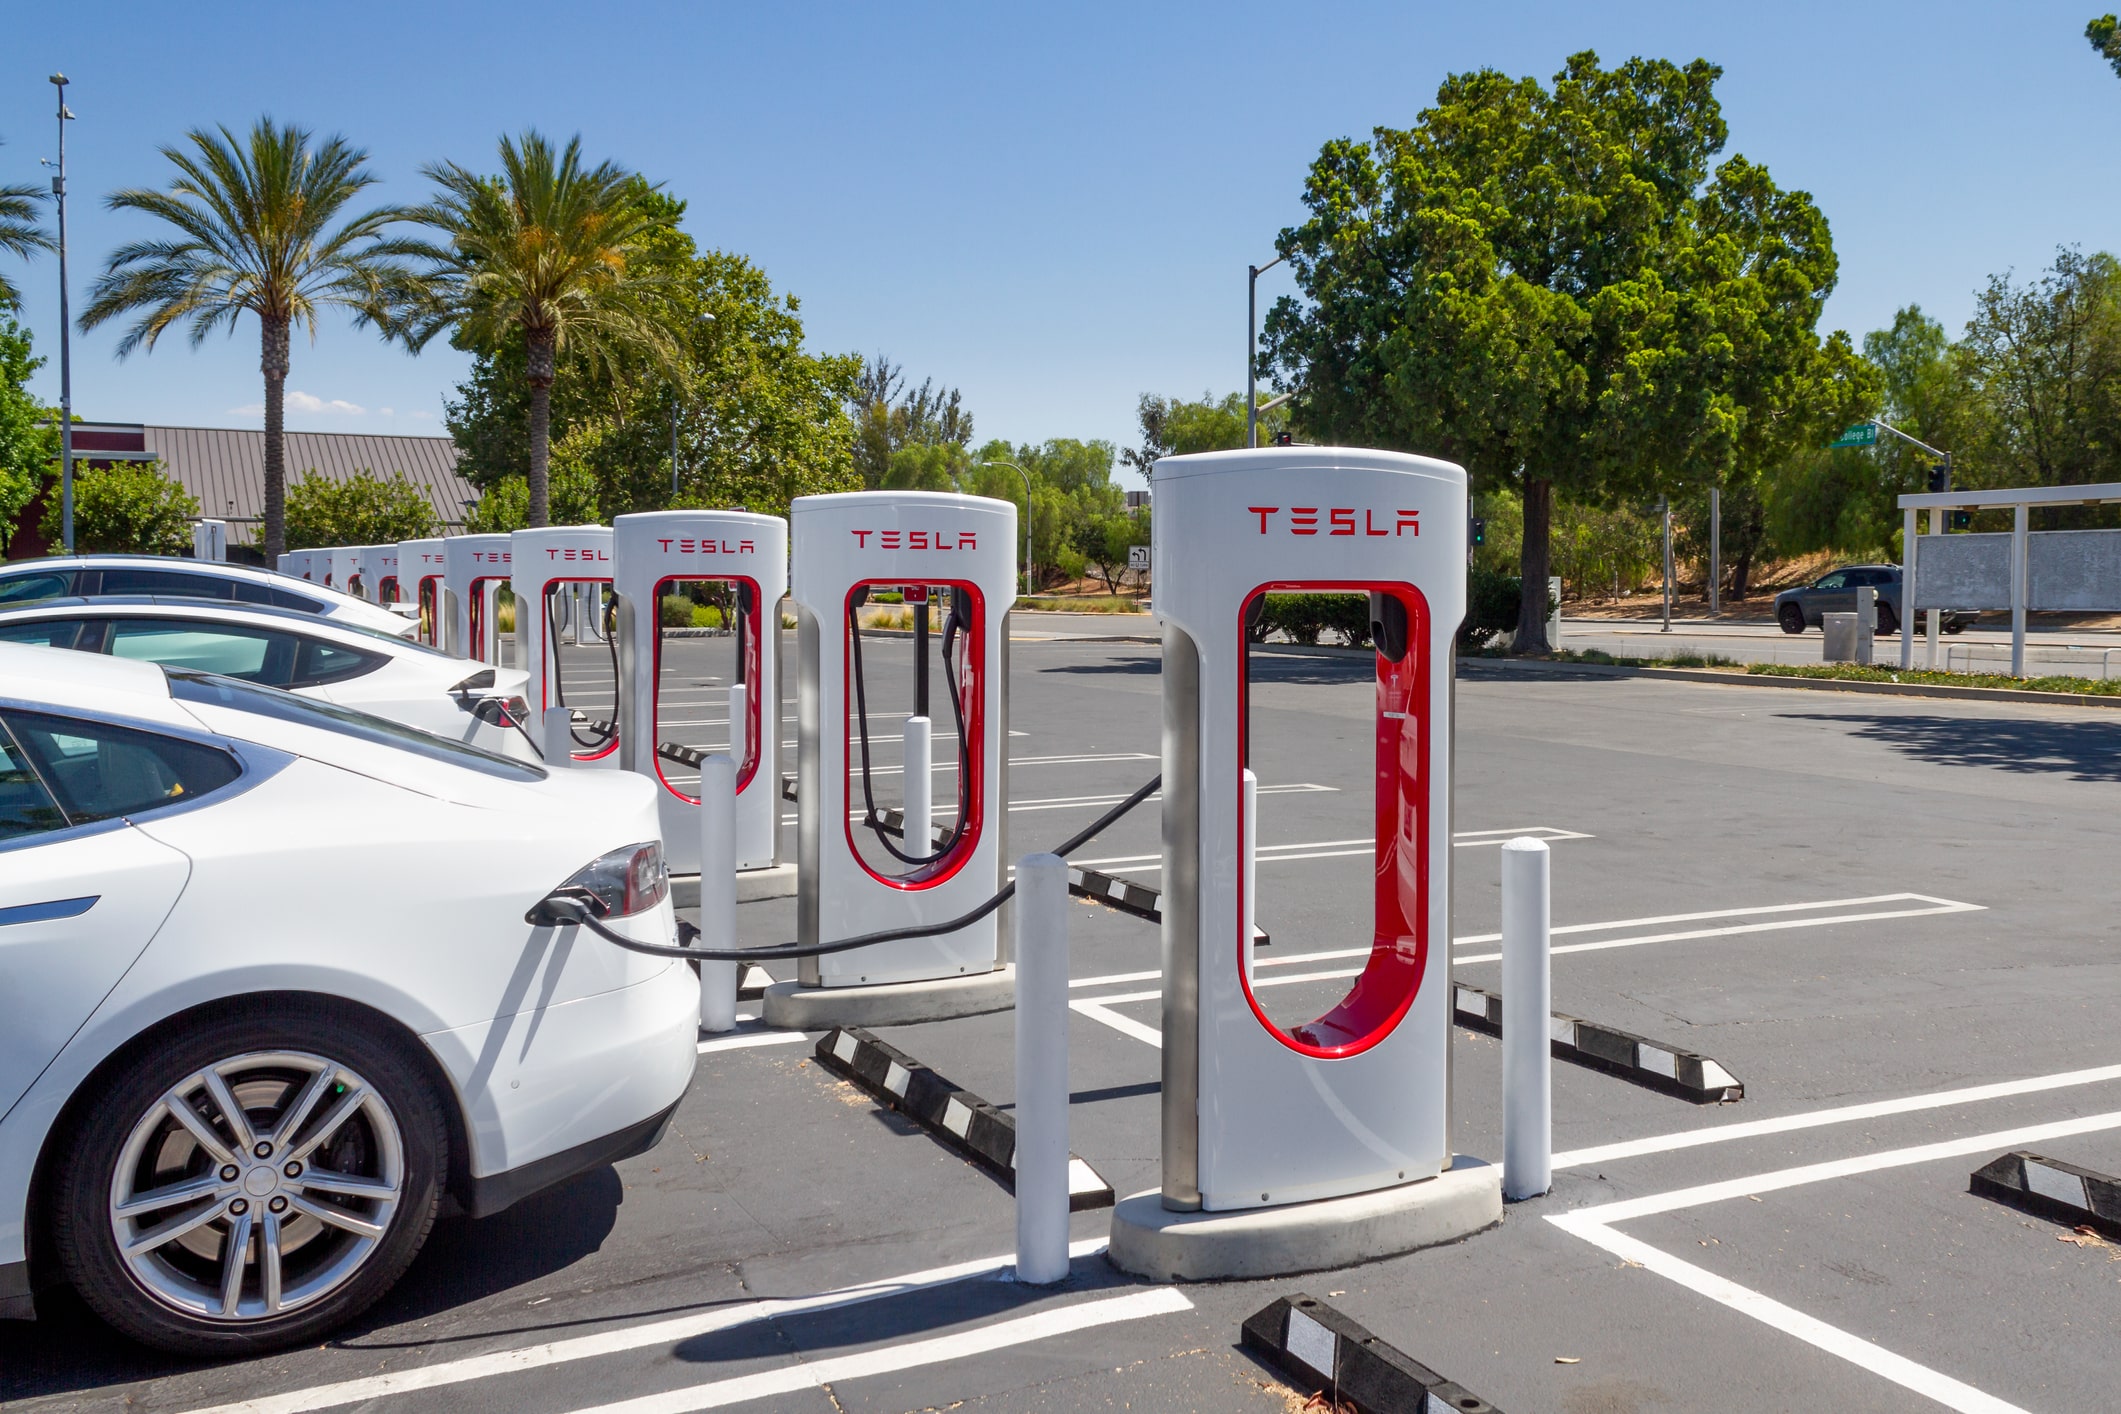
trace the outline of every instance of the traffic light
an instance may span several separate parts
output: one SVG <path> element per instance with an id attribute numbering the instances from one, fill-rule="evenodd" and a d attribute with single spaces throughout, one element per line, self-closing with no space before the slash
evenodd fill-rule
<path id="1" fill-rule="evenodd" d="M 1949 515 L 1950 529 L 1955 530 L 1968 530 L 1971 526 L 1972 513 L 1968 510 L 1953 510 Z"/>
<path id="2" fill-rule="evenodd" d="M 1273 445 L 1277 446 L 1286 447 L 1293 445 L 1293 433 L 1286 429 L 1277 433 L 1273 440 Z"/>
<path id="3" fill-rule="evenodd" d="M 1472 545 L 1476 546 L 1485 545 L 1485 518 L 1473 517 L 1470 522 L 1470 540 Z"/>
<path id="4" fill-rule="evenodd" d="M 1938 463 L 1931 466 L 1928 473 L 1928 492 L 1933 493 L 1942 493 L 1950 490 L 1950 469 L 1948 463 Z"/>

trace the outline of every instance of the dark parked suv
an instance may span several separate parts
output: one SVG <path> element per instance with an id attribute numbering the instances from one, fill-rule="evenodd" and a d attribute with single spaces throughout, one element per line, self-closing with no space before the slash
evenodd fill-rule
<path id="1" fill-rule="evenodd" d="M 1821 626 L 1826 612 L 1855 612 L 1858 589 L 1869 585 L 1877 591 L 1877 631 L 1885 635 L 1896 631 L 1903 617 L 1901 569 L 1893 565 L 1859 565 L 1834 569 L 1813 584 L 1784 591 L 1775 598 L 1775 617 L 1786 634 L 1800 634 L 1808 627 Z M 1973 610 L 1947 610 L 1940 616 L 1943 632 L 1958 633 L 1978 617 Z"/>

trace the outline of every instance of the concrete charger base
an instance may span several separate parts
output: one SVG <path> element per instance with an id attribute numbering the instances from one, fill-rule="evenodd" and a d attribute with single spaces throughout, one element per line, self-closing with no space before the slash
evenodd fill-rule
<path id="1" fill-rule="evenodd" d="M 793 862 L 780 865 L 754 869 L 739 870 L 736 874 L 736 900 L 739 904 L 794 896 L 797 890 L 797 870 Z M 699 879 L 697 874 L 671 876 L 670 887 L 673 907 L 679 909 L 699 907 Z"/>
<path id="2" fill-rule="evenodd" d="M 1107 1259 L 1123 1271 L 1163 1282 L 1269 1278 L 1346 1267 L 1456 1241 L 1498 1223 L 1502 1217 L 1501 1168 L 1461 1154 L 1437 1177 L 1355 1195 L 1273 1207 L 1232 1211 L 1174 1212 L 1163 1208 L 1158 1190 L 1129 1196 L 1114 1207 Z"/>
<path id="3" fill-rule="evenodd" d="M 846 1026 L 893 1026 L 938 1021 L 1013 1009 L 1015 997 L 1015 971 L 1012 965 L 989 972 L 921 982 L 833 987 L 804 987 L 795 982 L 777 982 L 766 989 L 763 1017 L 768 1026 L 811 1032 Z"/>

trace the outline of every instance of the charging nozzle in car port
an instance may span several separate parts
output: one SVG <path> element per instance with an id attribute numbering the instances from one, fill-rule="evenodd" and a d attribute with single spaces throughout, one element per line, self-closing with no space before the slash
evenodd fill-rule
<path id="1" fill-rule="evenodd" d="M 525 914 L 525 921 L 534 926 L 556 926 L 612 917 L 626 917 L 651 910 L 668 896 L 668 874 L 660 842 L 644 842 L 612 850 L 577 871 Z"/>

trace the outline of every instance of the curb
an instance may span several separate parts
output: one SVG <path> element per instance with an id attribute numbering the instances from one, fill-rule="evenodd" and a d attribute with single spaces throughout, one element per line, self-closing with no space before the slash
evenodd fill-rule
<path id="1" fill-rule="evenodd" d="M 1380 1339 L 1339 1311 L 1302 1293 L 1278 1299 L 1242 1322 L 1240 1344 L 1295 1381 L 1299 1389 L 1310 1389 L 1330 1400 L 1329 1409 L 1350 1403 L 1360 1414 L 1439 1414 L 1443 1410 L 1465 1414 L 1502 1414 L 1492 1405 Z"/>
<path id="2" fill-rule="evenodd" d="M 1701 1104 L 1730 1103 L 1744 1098 L 1744 1084 L 1711 1058 L 1555 1011 L 1550 1020 L 1550 1053 L 1552 1057 L 1610 1073 L 1636 1084 Z M 1496 1036 L 1502 1035 L 1502 1001 L 1501 994 L 1454 983 L 1454 1015 L 1459 1024 Z"/>
<path id="3" fill-rule="evenodd" d="M 1161 924 L 1160 891 L 1152 887 L 1117 878 L 1092 869 L 1070 865 L 1068 892 L 1148 922 Z M 1271 946 L 1271 935 L 1254 924 L 1254 942 L 1256 946 Z"/>
<path id="4" fill-rule="evenodd" d="M 859 1086 L 888 1107 L 899 1111 L 930 1132 L 932 1137 L 982 1167 L 1014 1193 L 1014 1154 L 1016 1135 L 1013 1116 L 957 1086 L 858 1026 L 831 1030 L 816 1042 L 815 1055 L 821 1066 Z M 1069 1163 L 1070 1212 L 1112 1207 L 1116 1198 L 1110 1184 L 1084 1160 L 1071 1153 Z"/>
<path id="5" fill-rule="evenodd" d="M 1747 687 L 1761 687 L 2081 707 L 2121 708 L 2121 695 L 2048 692 L 1941 685 L 1761 675 L 1712 669 L 1657 668 L 1585 663 L 1553 663 L 1523 660 L 1461 658 L 1458 666 L 1487 669 L 1505 676 L 1513 672 L 1540 675 L 1602 677 L 1640 677 Z"/>
<path id="6" fill-rule="evenodd" d="M 2067 1226 L 2088 1227 L 2110 1238 L 2121 1240 L 2121 1180 L 2069 1163 L 2024 1150 L 2005 1153 L 1974 1172 L 1969 1179 L 1969 1192 Z"/>

